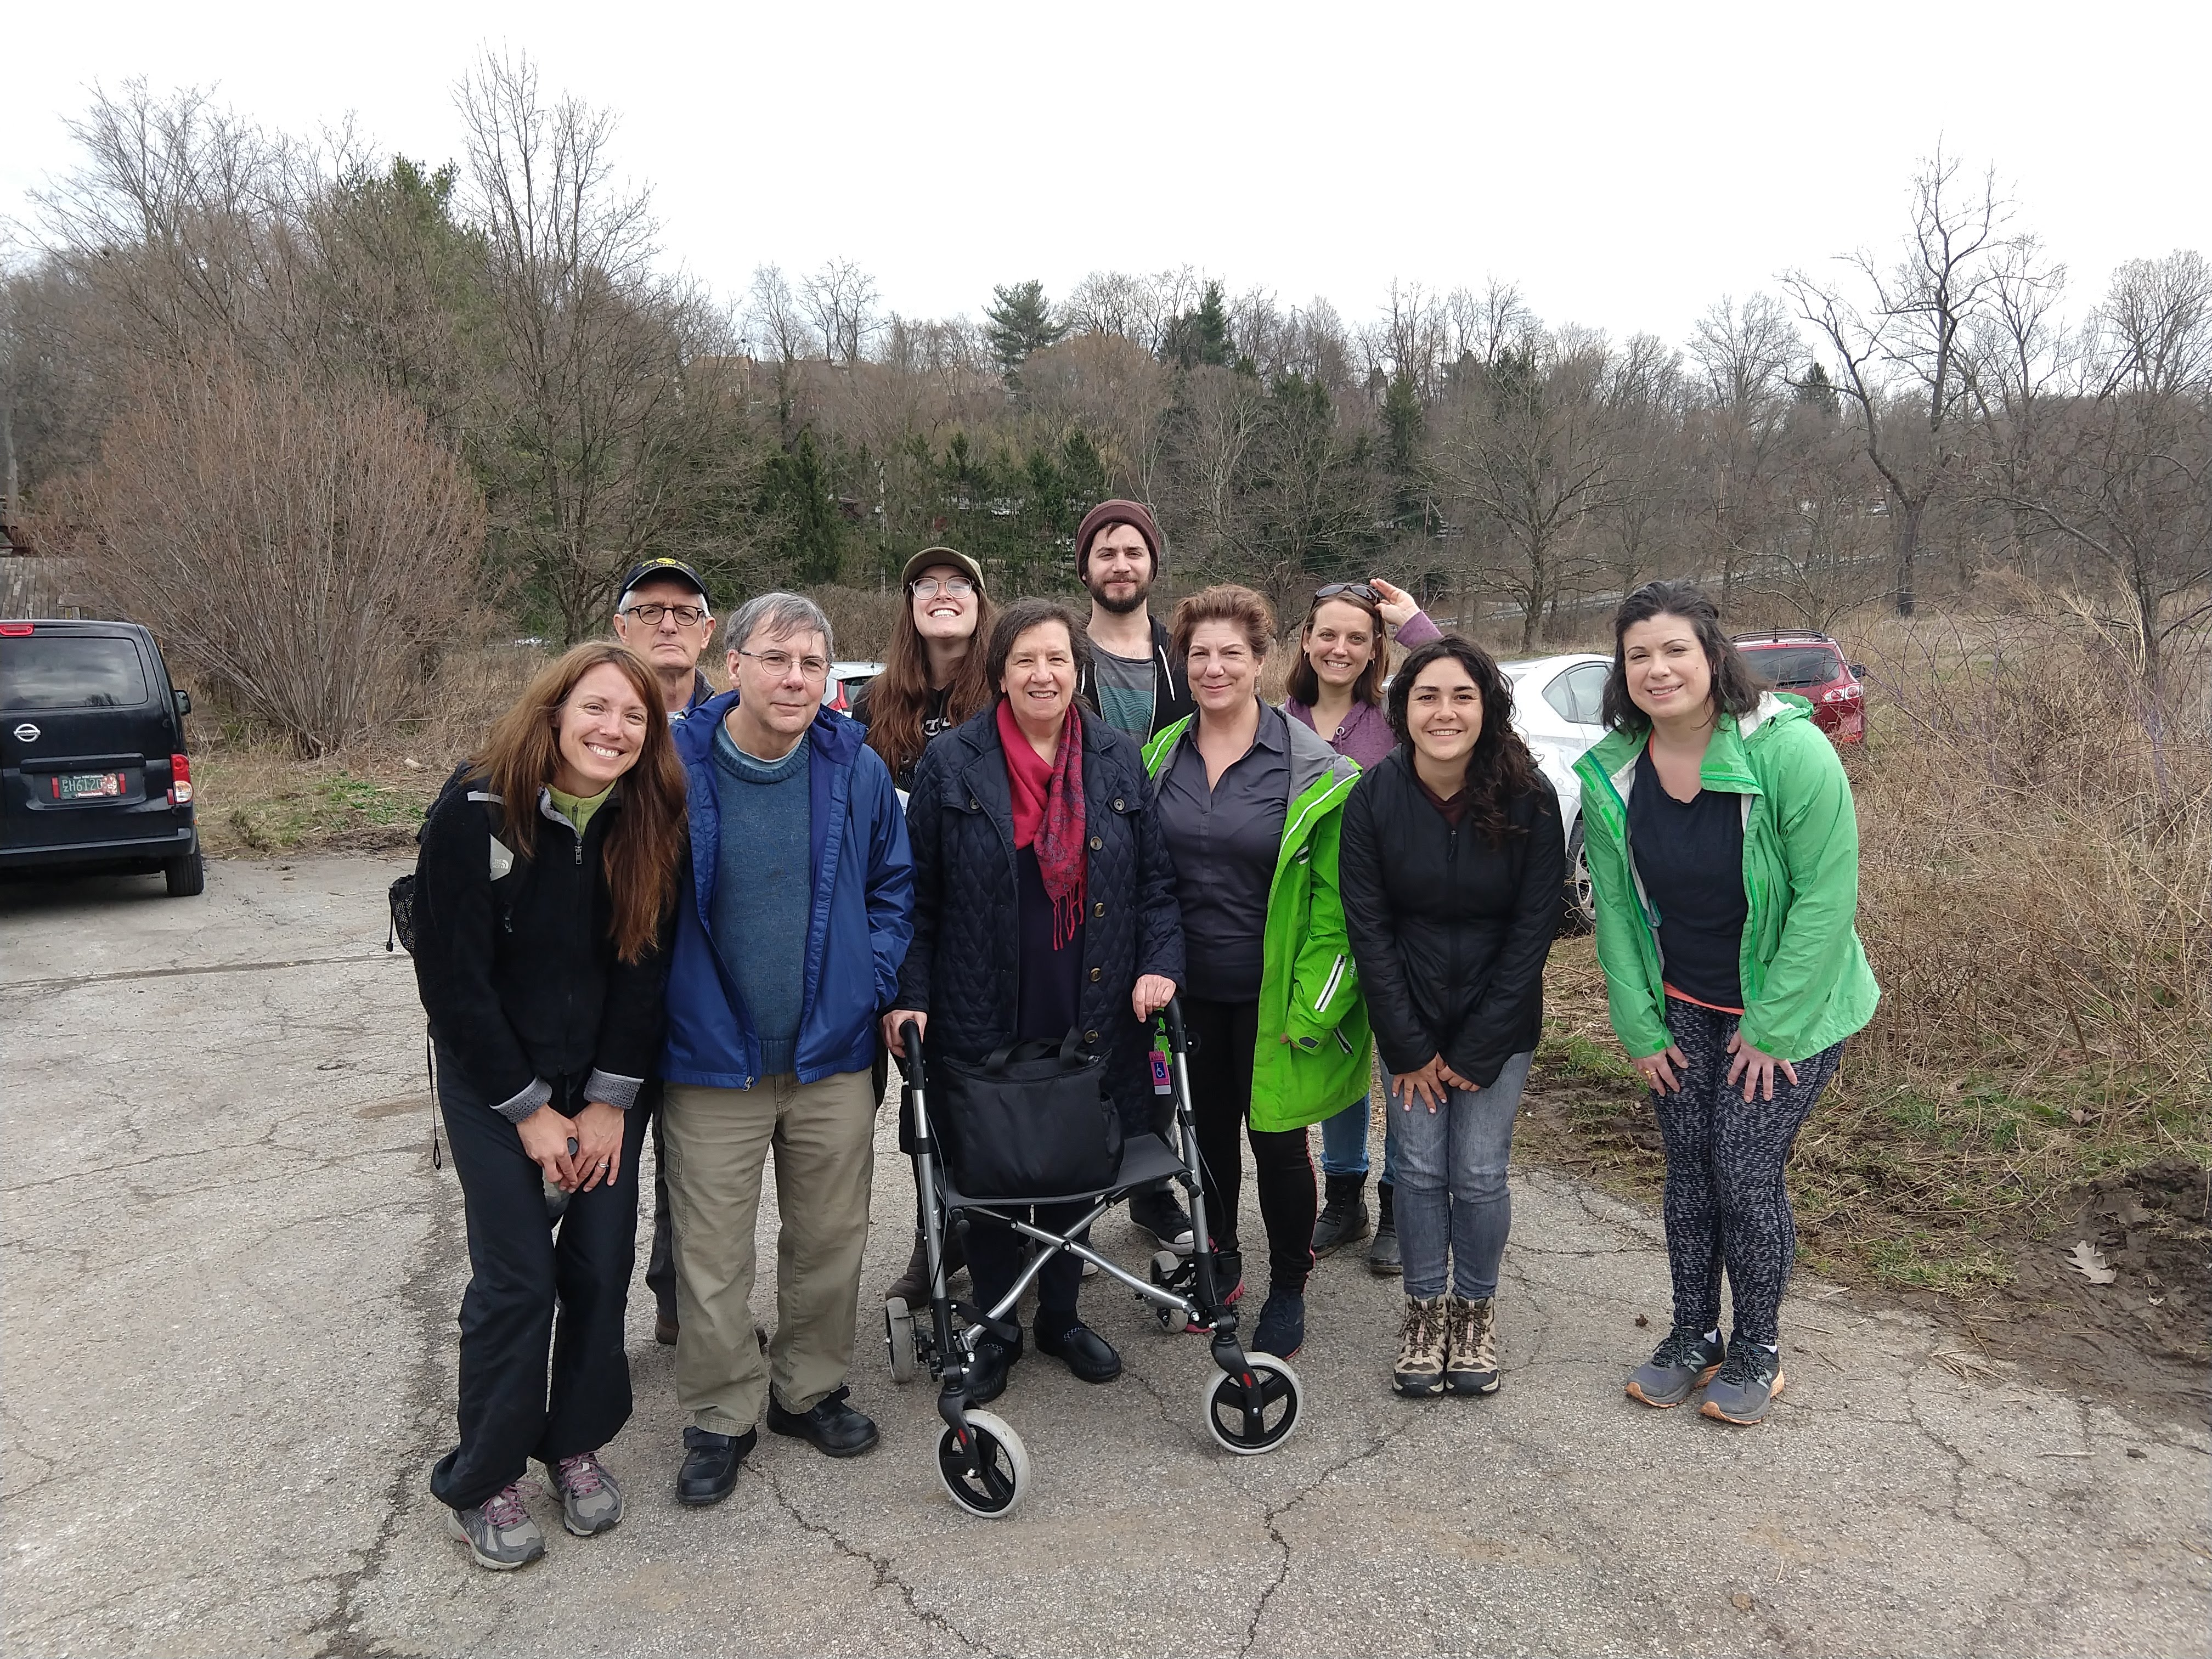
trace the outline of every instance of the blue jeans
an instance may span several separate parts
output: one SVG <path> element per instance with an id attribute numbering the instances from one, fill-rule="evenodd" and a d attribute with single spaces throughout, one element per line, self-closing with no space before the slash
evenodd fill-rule
<path id="1" fill-rule="evenodd" d="M 1364 1096 L 1322 1122 L 1322 1164 L 1324 1176 L 1367 1176 L 1370 1170 L 1368 1146 L 1372 1097 Z M 1398 1136 L 1395 1118 L 1386 1115 L 1386 1127 L 1383 1182 L 1395 1186 L 1396 1178 Z"/>
<path id="2" fill-rule="evenodd" d="M 1399 1132 L 1395 1202 L 1407 1295 L 1425 1300 L 1441 1295 L 1446 1288 L 1448 1251 L 1451 1288 L 1462 1297 L 1477 1300 L 1493 1295 L 1511 1220 L 1507 1172 L 1514 1121 L 1533 1060 L 1533 1050 L 1510 1056 L 1493 1084 L 1479 1091 L 1448 1090 L 1445 1106 L 1432 1113 L 1422 1101 L 1389 1097 L 1391 1125 Z"/>

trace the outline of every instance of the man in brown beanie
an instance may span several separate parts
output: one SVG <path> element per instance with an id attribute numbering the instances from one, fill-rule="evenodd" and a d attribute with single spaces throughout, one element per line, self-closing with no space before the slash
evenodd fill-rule
<path id="1" fill-rule="evenodd" d="M 1160 568 L 1162 537 L 1151 510 L 1133 501 L 1115 499 L 1099 503 L 1085 516 L 1075 539 L 1078 574 L 1093 599 L 1088 630 L 1093 659 L 1079 679 L 1079 694 L 1103 719 L 1143 743 L 1159 730 L 1195 712 L 1183 663 L 1174 659 L 1165 623 L 1151 617 L 1146 601 Z M 1192 1224 L 1168 1182 L 1133 1192 L 1127 1207 L 1133 1223 L 1176 1254 L 1189 1255 L 1194 1246 Z"/>
<path id="2" fill-rule="evenodd" d="M 1162 537 L 1152 512 L 1137 501 L 1116 498 L 1100 503 L 1085 514 L 1075 540 L 1079 578 L 1093 598 L 1088 630 L 1095 659 L 1079 683 L 1079 694 L 1107 721 L 1143 743 L 1157 732 L 1194 712 L 1183 665 L 1172 659 L 1168 628 L 1149 613 L 1148 596 L 1161 568 Z"/>

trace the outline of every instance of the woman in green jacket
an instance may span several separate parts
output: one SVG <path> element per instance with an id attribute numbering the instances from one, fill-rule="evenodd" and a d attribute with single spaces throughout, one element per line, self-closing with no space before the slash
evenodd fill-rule
<path id="1" fill-rule="evenodd" d="M 1851 792 L 1839 760 L 1802 700 L 1766 692 L 1722 629 L 1716 608 L 1691 584 L 1661 580 L 1632 592 L 1615 614 L 1616 654 L 1601 705 L 1609 732 L 1577 762 L 1586 848 L 1596 905 L 1596 943 L 1614 1030 L 1651 1091 L 1668 1157 L 1663 1208 L 1674 1303 L 1671 1333 L 1626 1384 L 1630 1396 L 1666 1408 L 1706 1386 L 1703 1415 L 1730 1423 L 1759 1423 L 1785 1382 L 1778 1358 L 1778 1311 L 1796 1246 L 1784 1173 L 1796 1136 L 1836 1069 L 1843 1042 L 1871 1018 L 1879 994 L 1855 930 L 1859 841 Z M 1719 1330 L 1723 1267 L 1730 1285 L 1735 1330 L 1723 1348 Z"/>
<path id="2" fill-rule="evenodd" d="M 1341 812 L 1358 770 L 1309 728 L 1260 699 L 1259 672 L 1276 629 L 1267 600 L 1247 587 L 1218 585 L 1182 601 L 1173 617 L 1171 651 L 1187 663 L 1196 714 L 1159 732 L 1145 750 L 1163 831 L 1176 866 L 1188 979 L 1182 1003 L 1193 1041 L 1189 1065 L 1219 1278 L 1232 1302 L 1243 1288 L 1237 1221 L 1242 1172 L 1239 1128 L 1250 1140 L 1269 1248 L 1270 1289 L 1252 1337 L 1254 1351 L 1286 1359 L 1301 1346 L 1317 1197 L 1306 1131 L 1367 1089 L 1371 1048 L 1337 883 Z"/>

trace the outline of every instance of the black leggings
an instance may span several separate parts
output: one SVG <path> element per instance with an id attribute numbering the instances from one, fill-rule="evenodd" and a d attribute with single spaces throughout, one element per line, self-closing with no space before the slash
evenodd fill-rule
<path id="1" fill-rule="evenodd" d="M 1237 1251 L 1237 1220 L 1242 1172 L 1239 1131 L 1243 1131 L 1252 1147 L 1261 1209 L 1267 1233 L 1272 1288 L 1302 1293 L 1312 1262 L 1311 1241 L 1318 1208 L 1306 1129 L 1267 1133 L 1249 1127 L 1257 1030 L 1257 1002 L 1224 1003 L 1186 997 L 1181 1000 L 1192 1045 L 1188 1060 L 1196 1132 L 1202 1160 L 1211 1231 L 1218 1250 Z"/>
<path id="2" fill-rule="evenodd" d="M 1723 1268 L 1731 1286 L 1735 1338 L 1772 1346 L 1778 1340 L 1778 1308 L 1793 1266 L 1796 1237 L 1784 1176 L 1796 1137 L 1838 1066 L 1841 1042 L 1795 1064 L 1796 1085 L 1777 1073 L 1774 1100 L 1743 1101 L 1741 1079 L 1732 1090 L 1725 1083 L 1737 1017 L 1669 996 L 1665 1008 L 1671 1036 L 1688 1062 L 1676 1092 L 1652 1095 L 1668 1158 L 1662 1206 L 1677 1325 L 1702 1332 L 1719 1328 Z"/>

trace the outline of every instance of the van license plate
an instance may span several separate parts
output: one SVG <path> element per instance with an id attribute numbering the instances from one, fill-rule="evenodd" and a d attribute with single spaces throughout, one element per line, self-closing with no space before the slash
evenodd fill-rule
<path id="1" fill-rule="evenodd" d="M 123 775 L 118 771 L 103 773 L 57 775 L 54 781 L 55 799 L 64 801 L 118 797 L 123 793 Z"/>

